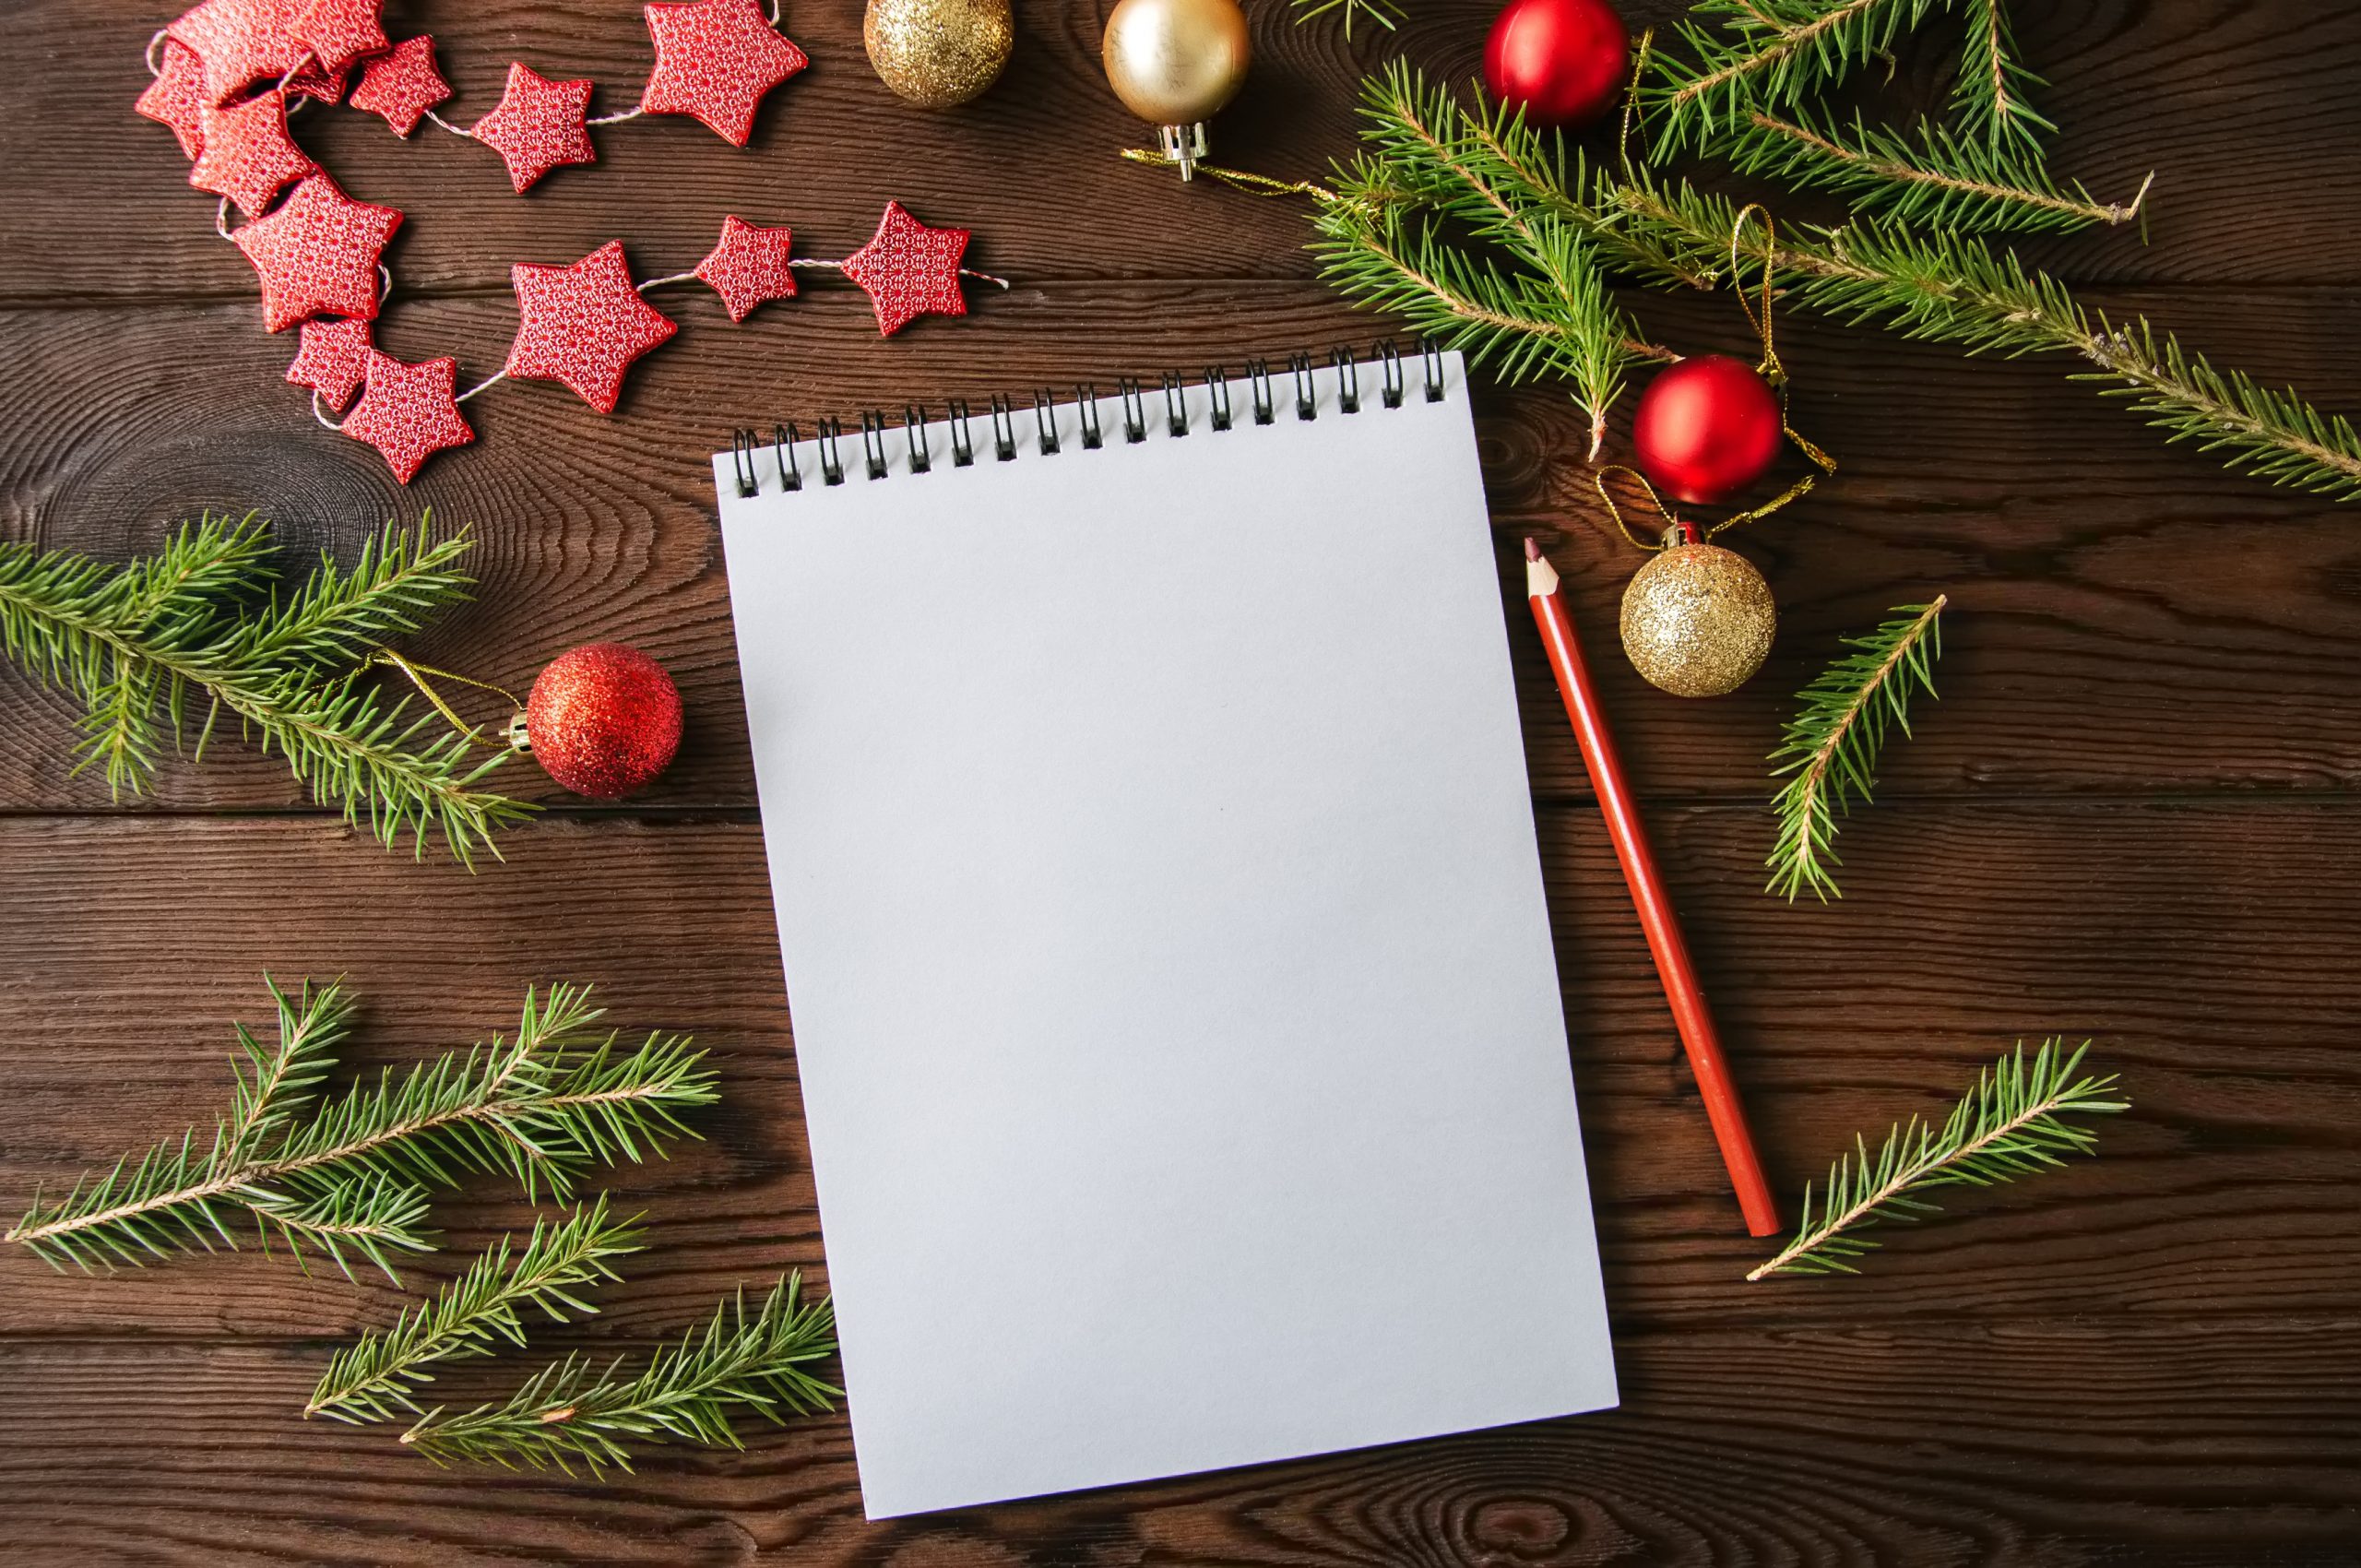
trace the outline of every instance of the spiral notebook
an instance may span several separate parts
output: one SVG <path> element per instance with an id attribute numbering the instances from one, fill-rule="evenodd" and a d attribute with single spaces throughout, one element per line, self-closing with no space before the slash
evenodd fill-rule
<path id="1" fill-rule="evenodd" d="M 712 465 L 827 1268 L 865 1509 L 873 1518 L 1305 1455 L 1602 1408 L 1617 1397 L 1568 1053 L 1493 552 L 1459 358 L 1387 354 L 1090 396 L 863 420 L 860 430 L 744 434 Z"/>

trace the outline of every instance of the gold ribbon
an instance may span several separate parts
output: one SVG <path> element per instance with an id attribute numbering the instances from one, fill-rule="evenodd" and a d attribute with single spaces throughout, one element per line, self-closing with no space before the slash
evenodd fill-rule
<path id="1" fill-rule="evenodd" d="M 493 750 L 521 752 L 528 749 L 521 738 L 525 704 L 504 687 L 443 670 L 415 663 L 389 648 L 377 647 L 363 665 L 397 668 L 413 684 L 427 701 L 469 743 Z M 503 695 L 515 711 L 502 740 L 486 739 L 481 726 L 468 724 L 425 678 L 429 675 Z"/>

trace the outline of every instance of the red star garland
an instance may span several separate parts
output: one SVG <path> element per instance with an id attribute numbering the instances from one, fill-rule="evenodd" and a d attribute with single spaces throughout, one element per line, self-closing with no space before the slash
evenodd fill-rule
<path id="1" fill-rule="evenodd" d="M 206 105 L 204 64 L 195 51 L 169 37 L 162 44 L 160 65 L 153 79 L 136 102 L 136 113 L 172 128 L 185 156 L 194 160 L 203 148 L 202 116 Z"/>
<path id="2" fill-rule="evenodd" d="M 759 303 L 795 296 L 798 288 L 791 261 L 791 229 L 754 225 L 727 215 L 718 245 L 698 264 L 693 275 L 711 287 L 722 301 L 733 323 L 742 322 Z"/>
<path id="3" fill-rule="evenodd" d="M 368 355 L 362 399 L 339 427 L 346 433 L 378 448 L 401 483 L 408 484 L 433 453 L 473 442 L 476 435 L 460 412 L 455 394 L 457 361 L 445 355 L 410 365 L 372 348 Z"/>
<path id="4" fill-rule="evenodd" d="M 385 52 L 390 45 L 379 18 L 380 0 L 310 0 L 296 15 L 290 31 L 328 77 L 340 77 L 353 64 L 367 56 Z"/>
<path id="5" fill-rule="evenodd" d="M 507 167 L 514 189 L 521 194 L 554 167 L 595 161 L 595 152 L 584 122 L 593 82 L 587 79 L 552 82 L 517 62 L 510 66 L 504 96 L 494 110 L 474 124 L 468 134 L 499 152 Z"/>
<path id="6" fill-rule="evenodd" d="M 166 35 L 198 54 L 204 65 L 206 101 L 219 105 L 257 82 L 276 81 L 304 63 L 309 52 L 294 36 L 294 22 L 304 0 L 206 0 L 167 26 Z"/>
<path id="7" fill-rule="evenodd" d="M 601 414 L 613 413 L 630 363 L 674 335 L 678 325 L 647 304 L 634 285 L 622 243 L 612 240 L 574 264 L 564 267 L 518 263 L 511 267 L 521 318 L 504 371 L 512 376 L 557 381 L 574 390 Z"/>
<path id="8" fill-rule="evenodd" d="M 871 295 L 881 333 L 890 337 L 920 314 L 964 315 L 967 307 L 958 281 L 961 257 L 972 233 L 967 229 L 931 228 L 917 220 L 896 202 L 889 201 L 873 239 L 841 264 L 843 272 Z"/>
<path id="9" fill-rule="evenodd" d="M 332 105 L 343 100 L 350 77 L 350 67 L 330 74 L 314 60 L 308 62 L 284 79 L 283 89 L 291 99 L 306 98 Z"/>
<path id="10" fill-rule="evenodd" d="M 809 65 L 806 53 L 775 30 L 754 0 L 691 0 L 691 4 L 658 2 L 644 7 L 657 58 L 639 107 L 646 113 L 693 115 L 735 147 L 748 144 L 758 102 L 768 91 Z"/>
<path id="11" fill-rule="evenodd" d="M 353 107 L 380 114 L 398 137 L 409 137 L 428 110 L 452 97 L 452 89 L 436 66 L 432 36 L 421 35 L 401 41 L 389 51 L 367 63 L 349 101 Z"/>
<path id="12" fill-rule="evenodd" d="M 303 180 L 278 209 L 237 230 L 231 236 L 260 277 L 266 330 L 275 333 L 311 317 L 326 315 L 374 319 L 379 303 L 378 261 L 382 249 L 403 220 L 397 209 L 350 199 L 326 173 L 315 173 Z"/>
<path id="13" fill-rule="evenodd" d="M 201 113 L 201 148 L 188 178 L 195 188 L 229 197 L 247 218 L 259 215 L 284 185 L 313 172 L 316 166 L 291 139 L 287 129 L 285 93 L 275 89 L 232 106 L 204 109 Z"/>
<path id="14" fill-rule="evenodd" d="M 312 389 L 332 411 L 342 412 L 364 381 L 368 360 L 373 349 L 373 330 L 367 318 L 312 319 L 300 327 L 300 351 L 286 372 L 286 382 Z"/>

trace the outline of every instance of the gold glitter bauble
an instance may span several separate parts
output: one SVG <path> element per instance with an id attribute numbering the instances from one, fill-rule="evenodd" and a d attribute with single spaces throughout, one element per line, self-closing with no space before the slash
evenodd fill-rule
<path id="1" fill-rule="evenodd" d="M 1111 87 L 1129 110 L 1150 124 L 1185 125 L 1206 120 L 1227 104 L 1243 84 L 1252 54 L 1247 22 L 1237 0 L 1121 0 L 1109 17 L 1103 38 L 1102 63 Z"/>
<path id="2" fill-rule="evenodd" d="M 1668 547 L 1642 567 L 1628 586 L 1621 604 L 1620 631 L 1627 656 L 1640 673 L 1658 688 L 1679 696 L 1715 696 L 1736 690 L 1758 671 L 1770 649 L 1776 624 L 1775 606 L 1764 578 L 1750 563 L 1732 552 L 1709 544 L 1691 543 Z"/>
<path id="3" fill-rule="evenodd" d="M 873 67 L 882 80 L 899 97 L 925 108 L 944 108 L 967 102 L 985 91 L 1000 75 L 1013 48 L 1014 24 L 1010 0 L 869 0 L 864 21 L 864 42 Z"/>

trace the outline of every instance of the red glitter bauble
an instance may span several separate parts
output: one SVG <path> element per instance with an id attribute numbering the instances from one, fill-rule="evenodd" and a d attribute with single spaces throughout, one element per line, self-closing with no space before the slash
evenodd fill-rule
<path id="1" fill-rule="evenodd" d="M 556 783 L 590 799 L 615 800 L 637 791 L 660 775 L 675 756 L 682 731 L 682 705 L 676 685 L 661 665 L 640 651 L 621 644 L 604 643 L 578 647 L 554 659 L 538 677 L 529 694 L 526 725 L 531 754 Z"/>
<path id="2" fill-rule="evenodd" d="M 1704 355 L 1685 359 L 1659 373 L 1641 397 L 1633 418 L 1632 441 L 1638 468 L 1659 488 L 1679 501 L 1710 505 L 1725 500 L 1757 481 L 1776 460 L 1783 436 L 1783 416 L 1775 395 L 1754 368 L 1728 356 Z"/>
<path id="3" fill-rule="evenodd" d="M 1487 39 L 1484 71 L 1488 90 L 1510 109 L 1523 108 L 1528 125 L 1547 127 L 1584 125 L 1598 119 L 1616 100 L 1628 65 L 1629 40 L 1623 21 L 1607 0 L 1510 0 L 1496 20 Z"/>

